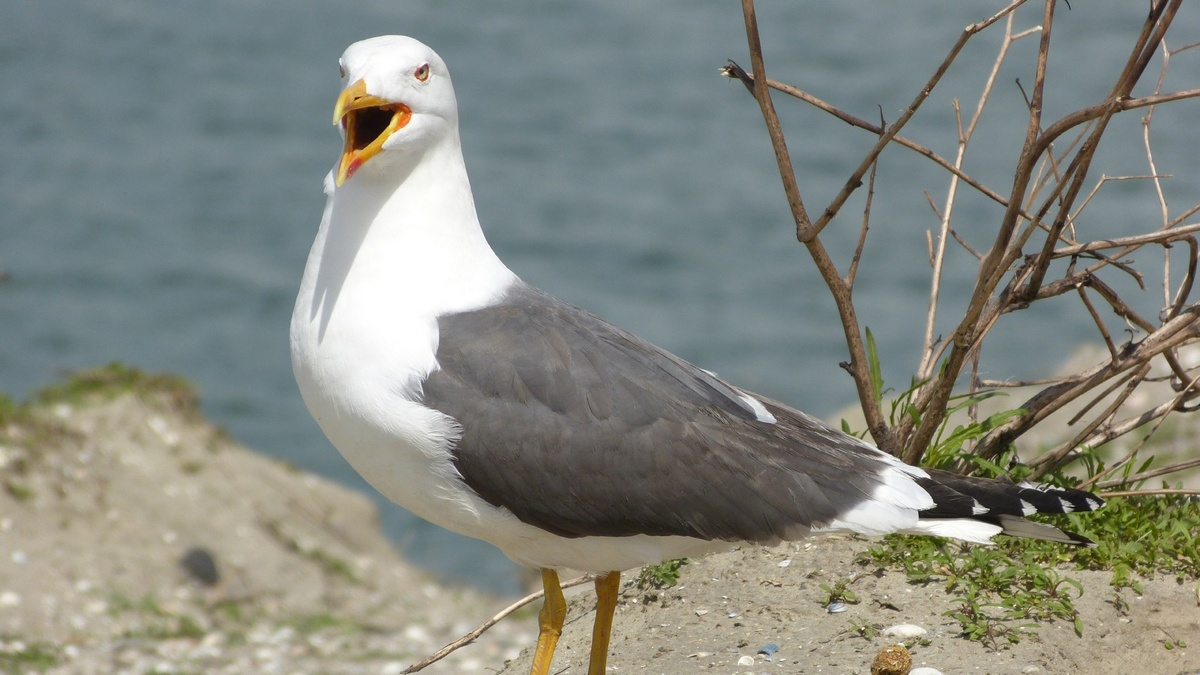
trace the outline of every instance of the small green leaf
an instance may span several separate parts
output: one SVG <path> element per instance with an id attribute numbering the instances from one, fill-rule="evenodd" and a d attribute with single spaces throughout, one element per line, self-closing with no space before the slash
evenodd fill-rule
<path id="1" fill-rule="evenodd" d="M 883 378 L 875 340 L 869 326 L 865 330 L 865 336 L 868 365 L 868 370 L 871 383 L 873 399 L 878 403 L 882 403 L 883 385 Z"/>

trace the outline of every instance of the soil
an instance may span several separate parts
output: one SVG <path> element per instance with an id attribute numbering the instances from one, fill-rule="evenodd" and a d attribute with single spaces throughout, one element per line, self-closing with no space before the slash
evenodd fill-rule
<path id="1" fill-rule="evenodd" d="M 54 403 L 7 423 L 0 440 L 0 673 L 396 673 L 490 617 L 510 602 L 468 589 L 444 587 L 400 557 L 380 533 L 374 508 L 364 496 L 238 446 L 188 406 L 144 391 Z M 881 647 L 904 640 L 881 635 L 885 628 L 912 623 L 929 632 L 909 641 L 914 665 L 951 673 L 1200 673 L 1200 599 L 1195 580 L 1180 585 L 1174 578 L 1142 579 L 1143 595 L 1111 589 L 1107 572 L 1072 573 L 1086 588 L 1077 604 L 1083 620 L 1083 638 L 1066 622 L 1043 623 L 1017 644 L 994 651 L 959 636 L 958 623 L 944 614 L 956 604 L 940 585 L 911 585 L 901 573 L 854 562 L 864 540 L 829 538 L 770 548 L 743 548 L 692 562 L 682 568 L 678 585 L 664 590 L 639 590 L 628 572 L 615 624 L 608 671 L 666 673 L 867 673 Z M 422 672 L 527 672 L 537 607 L 532 605 L 503 620 L 478 640 Z M 552 673 L 585 673 L 595 598 L 588 585 L 571 590 L 568 621 Z M 823 588 L 851 576 L 859 602 L 830 614 Z M 758 651 L 771 643 L 779 648 L 769 659 Z"/>
<path id="2" fill-rule="evenodd" d="M 678 586 L 660 592 L 638 591 L 634 578 L 627 579 L 614 624 L 609 671 L 619 673 L 816 673 L 867 674 L 881 648 L 899 642 L 909 646 L 914 668 L 929 667 L 946 674 L 969 673 L 998 675 L 1051 674 L 1137 674 L 1171 675 L 1200 673 L 1200 599 L 1195 581 L 1180 585 L 1174 578 L 1145 579 L 1140 597 L 1126 588 L 1120 595 L 1127 607 L 1118 607 L 1108 572 L 1063 572 L 1081 581 L 1085 591 L 1075 604 L 1083 619 L 1083 636 L 1078 638 L 1070 622 L 1043 623 L 1017 643 L 995 651 L 961 637 L 958 622 L 944 614 L 957 606 L 940 584 L 912 585 L 901 572 L 856 564 L 856 554 L 869 544 L 862 540 L 829 537 L 771 548 L 748 548 L 710 556 L 682 567 Z M 590 593 L 574 598 L 552 672 L 586 673 L 594 600 Z M 850 588 L 860 601 L 837 613 L 827 611 L 827 593 L 821 586 L 832 586 L 854 574 Z M 881 635 L 885 629 L 910 623 L 928 631 L 921 639 L 907 640 Z M 514 675 L 527 672 L 530 654 L 525 653 L 502 672 Z M 866 639 L 857 628 L 869 624 L 880 634 Z M 769 661 L 760 651 L 772 643 L 778 647 Z M 1188 647 L 1167 649 L 1164 644 L 1184 640 Z"/>

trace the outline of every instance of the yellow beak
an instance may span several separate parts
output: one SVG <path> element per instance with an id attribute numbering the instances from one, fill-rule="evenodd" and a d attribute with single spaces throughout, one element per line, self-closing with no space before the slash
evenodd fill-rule
<path id="1" fill-rule="evenodd" d="M 410 121 L 412 114 L 407 105 L 391 102 L 367 93 L 365 80 L 359 80 L 344 89 L 337 99 L 333 116 L 333 123 L 343 125 L 345 132 L 344 149 L 335 170 L 335 182 L 339 187 L 359 169 L 369 159 L 380 152 L 385 141 Z"/>

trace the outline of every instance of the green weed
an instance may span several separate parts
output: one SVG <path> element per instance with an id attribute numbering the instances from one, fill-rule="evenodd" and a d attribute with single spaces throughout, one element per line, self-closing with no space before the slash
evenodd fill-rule
<path id="1" fill-rule="evenodd" d="M 637 584 L 638 590 L 656 589 L 660 590 L 673 587 L 678 583 L 681 568 L 689 562 L 686 558 L 667 560 L 659 564 L 642 568 L 638 577 Z"/>

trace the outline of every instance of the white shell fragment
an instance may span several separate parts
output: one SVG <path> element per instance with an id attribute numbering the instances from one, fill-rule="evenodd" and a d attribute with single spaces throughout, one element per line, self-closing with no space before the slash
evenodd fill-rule
<path id="1" fill-rule="evenodd" d="M 898 624 L 885 629 L 881 632 L 883 636 L 901 639 L 908 639 L 922 636 L 928 633 L 927 629 L 914 624 Z"/>

